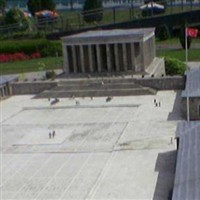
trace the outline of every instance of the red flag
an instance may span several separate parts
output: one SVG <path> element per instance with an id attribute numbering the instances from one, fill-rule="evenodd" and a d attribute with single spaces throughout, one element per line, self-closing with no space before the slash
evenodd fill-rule
<path id="1" fill-rule="evenodd" d="M 198 29 L 191 28 L 187 28 L 186 31 L 187 36 L 189 36 L 193 38 L 196 38 L 198 35 L 198 31 L 199 33 Z"/>

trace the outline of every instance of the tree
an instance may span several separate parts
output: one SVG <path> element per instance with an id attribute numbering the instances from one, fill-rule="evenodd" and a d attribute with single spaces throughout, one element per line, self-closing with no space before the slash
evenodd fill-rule
<path id="1" fill-rule="evenodd" d="M 166 40 L 170 38 L 170 32 L 168 26 L 165 24 L 161 25 L 156 28 L 156 37 L 160 40 L 162 40 L 160 41 Z"/>
<path id="2" fill-rule="evenodd" d="M 185 25 L 181 27 L 183 28 L 180 29 L 180 34 L 179 38 L 181 45 L 183 49 L 186 49 L 185 36 Z M 191 45 L 192 39 L 190 36 L 187 36 L 187 48 L 189 49 Z"/>
<path id="3" fill-rule="evenodd" d="M 55 10 L 56 5 L 55 4 L 53 0 L 28 0 L 27 4 L 29 12 L 34 16 L 36 14 L 34 13 L 42 10 L 51 10 L 51 11 Z"/>
<path id="4" fill-rule="evenodd" d="M 85 0 L 85 2 L 83 8 L 83 14 L 82 12 L 84 20 L 84 21 L 89 23 L 94 22 L 98 22 L 102 20 L 103 16 L 103 10 L 102 1 L 100 0 Z"/>
<path id="5" fill-rule="evenodd" d="M 10 9 L 7 13 L 6 13 L 4 21 L 5 21 L 5 24 L 18 24 L 20 28 L 21 27 L 25 27 L 26 25 L 26 28 L 28 24 L 28 20 L 25 16 L 23 12 L 24 11 L 19 10 L 21 9 L 15 8 Z"/>
<path id="6" fill-rule="evenodd" d="M 5 12 L 6 1 L 4 0 L 0 0 L 0 13 L 4 14 Z"/>

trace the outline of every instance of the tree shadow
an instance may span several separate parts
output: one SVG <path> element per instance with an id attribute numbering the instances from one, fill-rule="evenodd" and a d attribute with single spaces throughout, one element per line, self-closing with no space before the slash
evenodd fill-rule
<path id="1" fill-rule="evenodd" d="M 172 111 L 169 113 L 167 120 L 169 121 L 184 120 L 184 118 L 181 111 L 182 101 L 181 95 L 181 91 L 177 91 L 176 94 L 176 95 Z"/>
<path id="2" fill-rule="evenodd" d="M 175 150 L 167 152 L 163 153 L 159 153 L 157 159 L 155 169 L 156 172 L 158 172 L 158 176 L 156 185 L 154 193 L 153 200 L 169 200 L 172 198 L 172 194 L 174 182 L 175 173 L 176 163 L 177 151 Z"/>

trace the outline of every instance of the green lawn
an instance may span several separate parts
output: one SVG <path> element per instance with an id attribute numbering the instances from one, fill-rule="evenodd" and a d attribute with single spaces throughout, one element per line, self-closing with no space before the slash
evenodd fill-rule
<path id="1" fill-rule="evenodd" d="M 62 69 L 63 65 L 63 61 L 62 57 L 47 57 L 45 58 L 35 59 L 23 61 L 13 62 L 5 63 L 1 63 L 0 66 L 0 73 L 1 75 L 6 74 L 10 74 L 21 73 L 30 72 L 47 70 L 52 69 Z"/>
<path id="2" fill-rule="evenodd" d="M 182 61 L 185 61 L 185 50 L 181 49 L 174 49 L 176 50 L 170 49 L 172 50 L 166 49 L 167 50 L 163 49 L 159 49 L 158 51 L 157 49 L 156 55 L 159 57 L 165 57 L 165 56 L 174 58 L 178 59 Z M 188 61 L 200 61 L 200 49 L 189 49 L 188 52 Z"/>
<path id="3" fill-rule="evenodd" d="M 46 70 L 53 69 L 62 69 L 63 67 L 63 58 L 61 57 L 47 57 L 45 58 L 35 59 L 24 61 L 15 62 L 3 63 L 0 64 L 0 74 L 8 74 L 21 73 Z M 182 61 L 185 61 L 185 50 L 181 49 L 169 49 L 159 48 L 155 54 L 159 57 L 163 57 L 167 56 L 169 57 L 173 57 Z M 188 61 L 200 61 L 200 49 L 194 49 L 190 48 L 188 52 Z M 172 44 L 172 46 L 178 44 L 179 44 L 179 42 L 178 38 L 174 38 L 169 40 L 160 42 L 156 40 L 156 45 L 167 45 Z M 200 43 L 200 39 L 196 39 L 192 42 Z"/>

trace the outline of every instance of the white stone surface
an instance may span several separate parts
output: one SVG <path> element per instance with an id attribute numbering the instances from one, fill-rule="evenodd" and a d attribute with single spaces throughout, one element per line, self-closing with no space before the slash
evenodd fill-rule
<path id="1" fill-rule="evenodd" d="M 107 104 L 104 97 L 91 100 L 89 98 L 79 99 L 81 106 L 75 106 L 75 99 L 61 99 L 58 104 L 51 106 L 47 99 L 33 99 L 32 96 L 14 96 L 1 102 L 1 132 L 2 164 L 1 181 L 2 185 L 1 189 L 2 199 L 24 199 L 47 200 L 53 199 L 57 200 L 66 199 L 160 199 L 167 199 L 168 193 L 172 186 L 174 173 L 173 165 L 175 145 L 173 139 L 175 132 L 177 120 L 179 116 L 178 109 L 174 109 L 174 103 L 177 93 L 173 91 L 165 91 L 153 96 L 114 97 L 112 101 Z M 48 133 L 53 130 L 57 131 L 54 139 L 48 139 Z M 161 102 L 161 107 L 155 107 L 153 102 L 154 98 Z M 169 117 L 173 114 L 174 118 Z"/>

